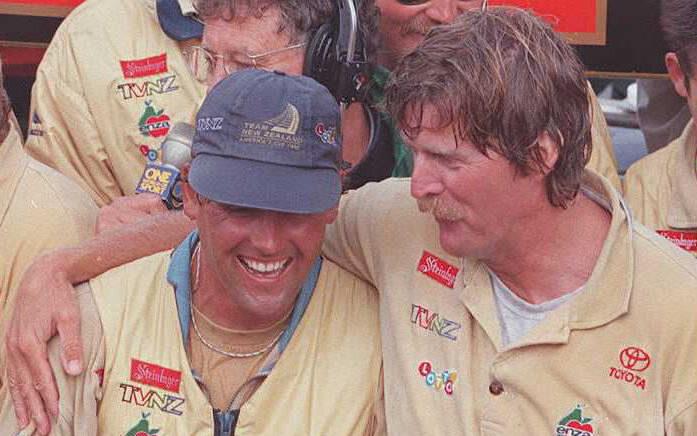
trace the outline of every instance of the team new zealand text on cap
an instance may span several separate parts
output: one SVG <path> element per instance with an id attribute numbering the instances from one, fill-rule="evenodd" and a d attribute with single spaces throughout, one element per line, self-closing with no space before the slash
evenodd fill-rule
<path id="1" fill-rule="evenodd" d="M 335 99 L 325 87 L 307 76 L 289 76 L 279 72 L 251 69 L 237 72 L 227 77 L 211 89 L 197 115 L 196 132 L 193 143 L 193 159 L 189 180 L 195 190 L 209 199 L 226 204 L 295 213 L 315 213 L 329 209 L 337 204 L 341 190 L 339 174 L 340 150 L 339 109 Z"/>

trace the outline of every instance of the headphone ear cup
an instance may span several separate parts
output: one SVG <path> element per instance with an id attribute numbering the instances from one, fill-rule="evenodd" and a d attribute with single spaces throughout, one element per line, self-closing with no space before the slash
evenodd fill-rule
<path id="1" fill-rule="evenodd" d="M 304 75 L 311 77 L 326 87 L 333 93 L 337 89 L 338 61 L 336 58 L 336 29 L 334 23 L 325 23 L 315 32 L 307 48 L 304 65 Z"/>

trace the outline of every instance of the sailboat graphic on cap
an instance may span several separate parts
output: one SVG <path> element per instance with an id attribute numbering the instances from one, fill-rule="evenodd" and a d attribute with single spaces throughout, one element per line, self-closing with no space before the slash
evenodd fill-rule
<path id="1" fill-rule="evenodd" d="M 279 115 L 271 119 L 264 122 L 264 124 L 271 126 L 271 131 L 290 135 L 295 135 L 298 129 L 300 122 L 300 117 L 298 109 L 294 105 L 287 103 L 283 112 Z"/>

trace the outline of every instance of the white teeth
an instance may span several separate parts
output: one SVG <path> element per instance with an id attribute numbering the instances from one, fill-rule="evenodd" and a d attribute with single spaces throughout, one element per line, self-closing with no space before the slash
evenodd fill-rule
<path id="1" fill-rule="evenodd" d="M 250 259 L 246 259 L 240 258 L 244 265 L 250 269 L 256 272 L 263 273 L 274 273 L 280 271 L 286 265 L 286 261 L 269 262 L 269 263 L 258 262 Z"/>

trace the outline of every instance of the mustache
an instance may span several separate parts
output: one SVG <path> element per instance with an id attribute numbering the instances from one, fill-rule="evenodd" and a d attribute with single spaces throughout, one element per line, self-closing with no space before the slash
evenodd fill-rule
<path id="1" fill-rule="evenodd" d="M 417 199 L 417 204 L 420 212 L 432 214 L 436 219 L 441 220 L 454 221 L 463 219 L 465 214 L 463 209 L 459 206 L 450 201 L 446 201 L 441 197 L 425 197 L 427 198 Z"/>
<path id="2" fill-rule="evenodd" d="M 411 34 L 419 34 L 425 36 L 431 28 L 437 25 L 433 21 L 426 17 L 422 16 L 418 16 L 405 23 L 400 26 L 400 34 L 404 36 Z"/>

